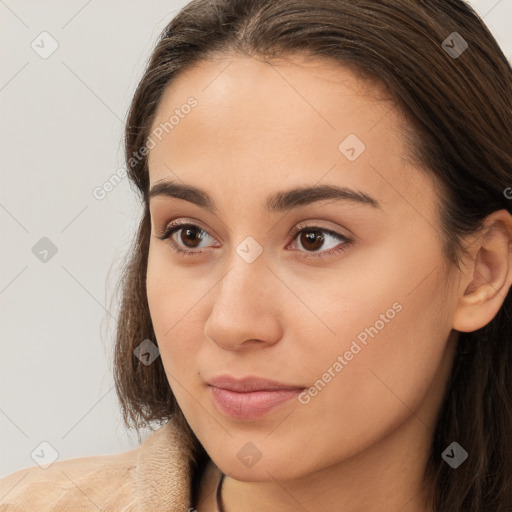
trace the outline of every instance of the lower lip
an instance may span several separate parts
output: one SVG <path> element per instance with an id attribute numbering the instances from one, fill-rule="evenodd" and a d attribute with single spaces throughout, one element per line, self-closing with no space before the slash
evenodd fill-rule
<path id="1" fill-rule="evenodd" d="M 222 412 L 234 418 L 246 420 L 253 420 L 262 417 L 276 407 L 296 397 L 301 393 L 302 389 L 284 390 L 244 392 L 237 392 L 210 386 L 209 386 L 213 395 L 213 399 Z"/>

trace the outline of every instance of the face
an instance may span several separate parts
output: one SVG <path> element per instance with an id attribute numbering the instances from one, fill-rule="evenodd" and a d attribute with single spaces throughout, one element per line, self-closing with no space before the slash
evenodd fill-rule
<path id="1" fill-rule="evenodd" d="M 160 187 L 149 200 L 152 226 L 147 275 L 147 292 L 151 316 L 167 378 L 186 419 L 216 465 L 239 480 L 289 479 L 332 466 L 373 447 L 408 422 L 432 426 L 452 361 L 448 352 L 455 298 L 448 290 L 455 275 L 444 262 L 436 214 L 438 195 L 428 177 L 407 161 L 401 132 L 402 122 L 392 104 L 345 68 L 327 60 L 310 61 L 298 56 L 268 63 L 243 56 L 201 63 L 181 74 L 163 94 L 152 128 L 153 147 L 149 153 L 150 187 Z M 223 395 L 240 414 L 228 413 L 217 403 L 210 379 L 225 375 L 237 378 L 255 376 L 302 388 L 302 392 L 279 394 L 285 400 L 269 409 L 264 394 L 247 396 L 241 405 L 230 392 Z M 164 185 L 167 181 L 200 189 L 203 193 L 193 198 Z M 170 226 L 172 233 L 166 240 L 157 237 Z"/>

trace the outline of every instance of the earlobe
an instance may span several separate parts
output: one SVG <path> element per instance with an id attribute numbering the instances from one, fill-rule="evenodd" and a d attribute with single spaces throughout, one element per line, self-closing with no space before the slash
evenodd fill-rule
<path id="1" fill-rule="evenodd" d="M 453 318 L 453 329 L 462 332 L 472 332 L 485 326 L 493 319 L 501 307 L 512 283 L 512 216 L 505 210 L 500 210 L 488 216 L 482 235 L 475 239 L 469 251 L 472 256 L 464 268 L 464 276 L 460 283 L 460 294 Z"/>

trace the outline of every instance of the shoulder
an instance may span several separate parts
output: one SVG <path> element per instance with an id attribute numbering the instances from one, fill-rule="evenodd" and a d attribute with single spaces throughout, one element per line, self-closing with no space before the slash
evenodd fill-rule
<path id="1" fill-rule="evenodd" d="M 0 509 L 6 512 L 25 512 L 38 510 L 53 511 L 68 511 L 72 510 L 91 511 L 121 510 L 120 506 L 128 507 L 133 496 L 134 474 L 139 448 L 118 454 L 78 458 L 56 462 L 46 469 L 37 466 L 18 471 L 0 480 Z"/>
<path id="2" fill-rule="evenodd" d="M 104 512 L 175 512 L 189 510 L 196 442 L 190 429 L 185 428 L 183 421 L 169 422 L 155 431 L 137 448 L 119 454 L 77 458 L 55 462 L 46 469 L 37 466 L 18 471 L 0 480 L 0 511 L 5 512 L 33 512 L 37 511 L 52 512 L 96 512 L 100 510 Z"/>

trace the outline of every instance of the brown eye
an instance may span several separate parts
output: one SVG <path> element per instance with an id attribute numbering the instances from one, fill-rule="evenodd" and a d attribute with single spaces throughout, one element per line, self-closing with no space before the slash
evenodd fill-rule
<path id="1" fill-rule="evenodd" d="M 333 256 L 337 253 L 346 249 L 353 242 L 350 238 L 334 231 L 316 226 L 299 226 L 296 230 L 292 240 L 296 250 L 301 253 L 303 257 L 309 258 Z"/>
<path id="2" fill-rule="evenodd" d="M 187 247 L 192 248 L 196 248 L 200 243 L 203 239 L 202 230 L 192 227 L 186 227 L 179 230 L 180 234 L 179 237 L 181 242 Z"/>
<path id="3" fill-rule="evenodd" d="M 208 232 L 196 225 L 188 223 L 178 223 L 168 225 L 163 231 L 158 238 L 162 240 L 167 240 L 170 247 L 173 251 L 182 255 L 197 255 L 209 250 L 208 244 L 202 244 L 203 240 L 207 242 L 210 237 L 213 241 L 213 245 L 218 247 L 218 243 Z"/>
<path id="4" fill-rule="evenodd" d="M 324 236 L 322 235 L 320 231 L 314 230 L 305 231 L 300 234 L 300 239 L 301 246 L 308 250 L 315 251 L 320 250 L 325 240 Z"/>

